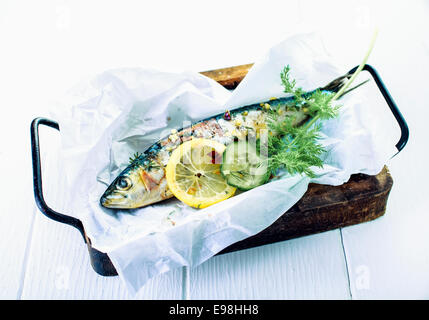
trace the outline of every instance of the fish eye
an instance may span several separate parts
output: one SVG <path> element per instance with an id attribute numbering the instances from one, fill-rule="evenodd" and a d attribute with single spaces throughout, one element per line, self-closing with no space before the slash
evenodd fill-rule
<path id="1" fill-rule="evenodd" d="M 116 184 L 117 188 L 121 190 L 127 190 L 131 188 L 132 184 L 131 180 L 127 177 L 123 177 L 119 178 Z"/>

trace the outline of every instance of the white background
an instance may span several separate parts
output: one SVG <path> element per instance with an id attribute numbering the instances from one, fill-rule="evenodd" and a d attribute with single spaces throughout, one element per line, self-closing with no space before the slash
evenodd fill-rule
<path id="1" fill-rule="evenodd" d="M 0 105 L 3 117 L 0 127 L 0 166 L 2 173 L 0 187 L 0 298 L 17 299 L 104 299 L 108 298 L 171 299 L 189 298 L 194 299 L 364 299 L 429 298 L 429 204 L 427 192 L 428 135 L 426 131 L 429 112 L 429 2 L 359 1 L 184 1 L 2 1 L 0 5 Z M 359 63 L 367 47 L 371 30 L 377 24 L 381 31 L 369 63 L 376 67 L 409 124 L 410 140 L 404 151 L 388 163 L 394 182 L 385 216 L 372 222 L 325 233 L 216 257 L 191 270 L 177 270 L 154 278 L 134 297 L 130 296 L 118 277 L 106 278 L 96 275 L 91 268 L 86 248 L 78 232 L 70 227 L 48 220 L 36 209 L 33 198 L 29 130 L 30 121 L 37 116 L 49 116 L 48 111 L 56 97 L 85 77 L 116 67 L 150 67 L 168 71 L 194 70 L 199 71 L 254 62 L 272 45 L 293 34 L 316 30 L 329 34 L 329 49 L 333 55 L 351 68 Z M 62 189 L 55 156 L 59 141 L 57 132 L 48 129 L 41 132 L 46 200 L 55 209 L 68 213 L 62 202 L 68 191 Z"/>

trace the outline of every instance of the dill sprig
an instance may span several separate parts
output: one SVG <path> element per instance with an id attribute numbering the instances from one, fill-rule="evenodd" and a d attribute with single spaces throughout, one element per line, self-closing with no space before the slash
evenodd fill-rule
<path id="1" fill-rule="evenodd" d="M 290 68 L 288 65 L 281 71 L 280 76 L 285 92 L 293 95 L 295 104 L 298 109 L 305 108 L 312 119 L 302 127 L 294 127 L 294 119 L 289 118 L 279 121 L 277 115 L 272 111 L 268 122 L 272 135 L 269 135 L 268 142 L 268 149 L 269 155 L 268 160 L 270 172 L 275 173 L 278 169 L 282 168 L 291 174 L 304 174 L 310 177 L 314 177 L 315 175 L 311 167 L 323 167 L 323 162 L 319 157 L 326 151 L 320 143 L 319 144 L 321 124 L 316 122 L 319 120 L 326 120 L 334 118 L 338 116 L 340 105 L 333 106 L 333 102 L 341 97 L 362 70 L 366 63 L 374 46 L 379 31 L 376 29 L 373 36 L 368 50 L 363 60 L 357 69 L 346 83 L 335 94 L 317 90 L 311 93 L 306 93 L 300 88 L 296 88 L 296 81 L 290 77 Z"/>
<path id="2" fill-rule="evenodd" d="M 148 171 L 152 169 L 160 169 L 161 167 L 156 161 L 147 157 L 145 158 L 143 153 L 135 152 L 132 157 L 129 158 L 129 165 L 135 167 L 140 166 L 146 170 Z"/>
<path id="3" fill-rule="evenodd" d="M 270 170 L 273 172 L 280 168 L 286 169 L 290 174 L 294 174 L 298 173 L 307 175 L 311 177 L 315 176 L 310 167 L 312 166 L 323 167 L 323 161 L 319 158 L 325 150 L 323 148 L 320 144 L 316 143 L 319 138 L 319 126 L 315 126 L 309 130 L 305 130 L 302 128 L 295 130 L 296 135 L 292 139 L 292 135 L 284 136 L 286 137 L 274 136 L 268 139 L 268 147 L 271 152 L 268 161 Z"/>
<path id="4" fill-rule="evenodd" d="M 316 124 L 316 120 L 326 120 L 334 118 L 338 115 L 339 106 L 332 106 L 332 99 L 334 94 L 317 90 L 311 93 L 305 93 L 301 87 L 296 87 L 296 81 L 290 77 L 290 67 L 286 66 L 282 71 L 280 75 L 281 81 L 284 88 L 284 92 L 293 95 L 295 107 L 303 113 L 303 109 L 312 119 L 304 125 L 299 127 L 294 124 L 295 119 L 292 117 L 287 117 L 279 121 L 276 110 L 272 110 L 268 123 L 270 131 L 276 133 L 268 137 L 268 162 L 269 170 L 274 173 L 279 169 L 284 169 L 291 174 L 302 174 L 315 178 L 315 174 L 311 167 L 323 167 L 323 162 L 319 157 L 327 150 L 319 143 L 320 137 L 321 123 Z"/>
<path id="5" fill-rule="evenodd" d="M 143 154 L 138 152 L 134 153 L 132 157 L 129 157 L 129 164 L 132 165 L 137 165 L 141 158 Z"/>

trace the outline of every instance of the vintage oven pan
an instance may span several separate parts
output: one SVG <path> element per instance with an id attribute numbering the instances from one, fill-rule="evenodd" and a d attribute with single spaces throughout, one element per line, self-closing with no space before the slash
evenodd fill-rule
<path id="1" fill-rule="evenodd" d="M 306 193 L 295 205 L 270 226 L 258 234 L 236 243 L 224 249 L 221 253 L 231 252 L 325 231 L 372 220 L 384 214 L 388 196 L 393 182 L 386 166 L 377 176 L 371 176 L 360 174 L 352 175 L 348 182 L 340 186 L 333 186 L 310 184 Z M 35 118 L 31 124 L 31 139 L 33 174 L 34 194 L 36 203 L 41 212 L 50 219 L 73 226 L 78 229 L 87 245 L 93 269 L 102 276 L 113 276 L 118 274 L 107 254 L 93 248 L 82 223 L 79 219 L 54 211 L 44 201 L 41 169 L 38 127 L 44 125 L 60 130 L 59 124 L 51 120 L 43 118 Z M 398 153 L 402 150 L 408 141 L 409 133 L 407 124 L 375 69 L 369 65 L 365 65 L 364 70 L 370 73 L 396 120 L 401 130 L 401 136 L 396 146 Z M 234 89 L 244 77 L 252 64 L 240 66 L 203 72 L 203 74 L 214 79 L 228 89 Z M 351 75 L 357 68 L 356 67 L 349 71 Z"/>

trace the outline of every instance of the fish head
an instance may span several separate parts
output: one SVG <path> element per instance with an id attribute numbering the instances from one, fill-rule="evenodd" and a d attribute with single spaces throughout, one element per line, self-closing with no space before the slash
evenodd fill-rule
<path id="1" fill-rule="evenodd" d="M 164 169 L 160 168 L 155 170 L 147 170 L 140 166 L 131 169 L 125 169 L 111 184 L 104 193 L 100 199 L 100 204 L 104 207 L 118 209 L 132 209 L 141 207 L 158 202 L 171 196 L 167 186 Z"/>

